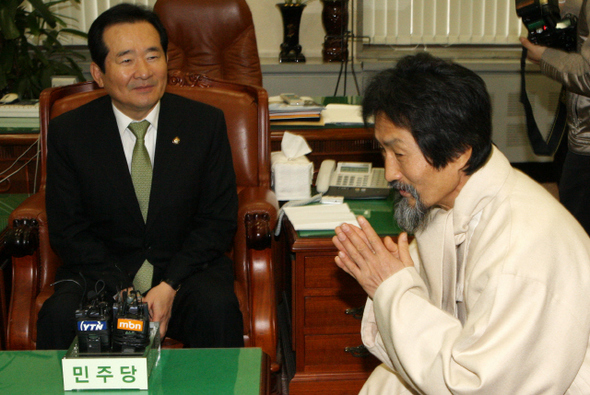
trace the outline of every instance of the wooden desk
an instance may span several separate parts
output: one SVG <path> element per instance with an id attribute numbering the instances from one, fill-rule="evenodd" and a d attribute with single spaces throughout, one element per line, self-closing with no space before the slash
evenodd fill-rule
<path id="1" fill-rule="evenodd" d="M 162 349 L 160 360 L 149 378 L 149 391 L 119 391 L 115 390 L 103 391 L 91 391 L 88 393 L 109 395 L 122 394 L 173 394 L 242 395 L 269 394 L 268 372 L 269 372 L 268 358 L 259 348 L 243 348 L 241 349 Z M 65 350 L 56 351 L 0 351 L 0 380 L 2 393 L 14 395 L 45 394 L 68 394 L 72 392 L 64 392 L 61 365 L 61 358 L 66 354 Z"/>
<path id="2" fill-rule="evenodd" d="M 374 138 L 373 130 L 358 126 L 352 127 L 326 126 L 322 127 L 271 126 L 271 151 L 280 151 L 282 138 L 285 131 L 303 136 L 307 141 L 312 151 L 307 157 L 314 163 L 314 168 L 317 173 L 323 159 L 333 159 L 337 161 L 345 161 L 372 162 L 374 166 L 383 167 L 383 160 L 378 143 Z"/>
<path id="3" fill-rule="evenodd" d="M 296 232 L 286 217 L 283 224 L 287 243 L 288 255 L 287 264 L 291 266 L 291 302 L 292 342 L 295 353 L 295 375 L 290 383 L 290 395 L 330 394 L 347 395 L 357 394 L 372 371 L 380 362 L 370 354 L 362 344 L 360 333 L 360 324 L 367 295 L 352 277 L 336 266 L 334 261 L 337 251 L 331 240 L 331 235 L 311 236 L 314 232 Z M 392 216 L 393 196 L 389 199 L 369 203 L 358 201 L 348 201 L 354 214 L 364 214 L 380 235 L 395 235 L 401 233 Z M 307 233 L 311 237 L 303 237 Z"/>

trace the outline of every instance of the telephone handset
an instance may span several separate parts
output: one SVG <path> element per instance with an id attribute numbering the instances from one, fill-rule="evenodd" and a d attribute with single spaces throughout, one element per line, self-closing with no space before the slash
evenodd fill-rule
<path id="1" fill-rule="evenodd" d="M 316 188 L 318 192 L 328 195 L 342 196 L 348 199 L 372 199 L 387 198 L 390 192 L 391 188 L 385 177 L 384 168 L 373 168 L 371 163 L 367 162 L 341 162 L 337 163 L 333 160 L 324 160 L 321 165 L 318 174 L 316 182 Z"/>

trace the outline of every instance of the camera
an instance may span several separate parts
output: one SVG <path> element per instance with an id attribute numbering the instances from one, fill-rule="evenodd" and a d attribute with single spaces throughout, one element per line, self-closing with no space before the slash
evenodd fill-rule
<path id="1" fill-rule="evenodd" d="M 98 353 L 110 351 L 111 320 L 112 314 L 111 304 L 106 299 L 104 293 L 100 293 L 94 297 L 83 307 L 75 311 L 76 325 L 76 330 L 80 352 L 91 353 Z"/>
<path id="2" fill-rule="evenodd" d="M 149 322 L 149 312 L 147 303 L 143 302 L 140 291 L 131 290 L 122 292 L 121 296 L 112 306 L 113 325 L 112 332 L 112 350 L 115 352 L 130 353 L 143 352 L 149 343 L 150 339 Z"/>
<path id="3" fill-rule="evenodd" d="M 517 14 L 522 20 L 529 33 L 528 38 L 532 43 L 549 47 L 565 50 L 569 52 L 576 50 L 576 32 L 577 18 L 569 14 L 565 17 L 561 19 L 558 0 L 516 0 L 516 10 Z"/>
<path id="4" fill-rule="evenodd" d="M 141 293 L 132 289 L 128 291 L 122 291 L 115 302 L 110 298 L 106 297 L 104 291 L 99 293 L 89 292 L 88 302 L 75 311 L 76 325 L 76 331 L 78 338 L 78 348 L 80 353 L 95 354 L 115 352 L 124 353 L 142 353 L 149 344 L 150 340 L 149 310 L 147 303 L 143 302 Z"/>

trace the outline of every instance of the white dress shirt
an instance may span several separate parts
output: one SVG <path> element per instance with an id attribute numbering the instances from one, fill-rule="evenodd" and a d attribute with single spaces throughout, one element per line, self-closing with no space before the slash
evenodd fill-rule
<path id="1" fill-rule="evenodd" d="M 124 114 L 113 105 L 113 108 L 126 158 L 129 170 L 131 172 L 131 164 L 133 152 L 136 140 L 135 136 L 127 126 L 132 122 L 137 122 Z M 158 120 L 160 107 L 160 102 L 158 102 L 151 112 L 146 116 L 145 120 L 149 121 L 150 125 L 145 135 L 145 145 L 147 150 L 153 167 L 154 162 Z"/>

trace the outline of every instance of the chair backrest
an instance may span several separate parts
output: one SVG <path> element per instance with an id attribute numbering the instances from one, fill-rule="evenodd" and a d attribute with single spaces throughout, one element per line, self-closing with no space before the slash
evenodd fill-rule
<path id="1" fill-rule="evenodd" d="M 239 192 L 244 187 L 253 186 L 270 187 L 270 131 L 268 113 L 268 96 L 265 90 L 258 87 L 223 81 L 218 81 L 199 75 L 175 71 L 171 73 L 166 91 L 214 106 L 221 109 L 225 116 Z M 104 89 L 100 88 L 93 82 L 84 82 L 79 84 L 49 89 L 43 92 L 40 101 L 40 116 L 42 179 L 41 184 L 45 185 L 47 147 L 46 140 L 49 120 L 63 113 L 78 107 L 105 94 Z"/>
<path id="2" fill-rule="evenodd" d="M 258 86 L 262 86 L 262 76 L 253 21 L 251 12 L 245 0 L 158 0 L 154 6 L 154 10 L 161 20 L 167 31 L 169 40 L 168 55 L 169 71 L 177 70 L 205 75 L 211 78 Z"/>
<path id="3" fill-rule="evenodd" d="M 169 74 L 167 92 L 176 94 L 217 107 L 223 111 L 226 119 L 227 128 L 237 180 L 238 190 L 251 186 L 257 186 L 270 188 L 270 130 L 268 108 L 268 94 L 264 89 L 258 86 L 245 85 L 231 82 L 214 80 L 205 76 L 192 73 L 174 71 Z"/>

